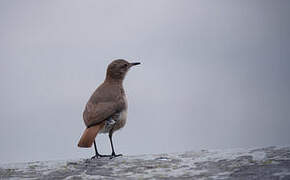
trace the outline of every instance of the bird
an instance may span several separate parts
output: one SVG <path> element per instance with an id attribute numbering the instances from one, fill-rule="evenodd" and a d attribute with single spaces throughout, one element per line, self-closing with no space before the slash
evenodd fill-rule
<path id="1" fill-rule="evenodd" d="M 108 157 L 112 158 L 122 156 L 122 154 L 116 154 L 114 148 L 112 137 L 114 132 L 124 127 L 126 123 L 127 117 L 127 113 L 128 105 L 126 96 L 125 91 L 123 87 L 123 82 L 126 75 L 130 68 L 137 65 L 141 64 L 140 62 L 136 62 L 130 63 L 123 59 L 116 59 L 109 64 L 107 68 L 106 75 L 104 82 L 96 89 L 89 99 L 87 103 L 83 112 L 83 118 L 86 128 L 83 133 L 78 143 L 78 147 L 86 148 L 90 148 L 94 143 L 95 154 L 92 158 Z M 98 153 L 95 137 L 100 133 L 105 133 L 109 135 L 110 142 L 112 151 L 111 155 L 103 155 Z"/>

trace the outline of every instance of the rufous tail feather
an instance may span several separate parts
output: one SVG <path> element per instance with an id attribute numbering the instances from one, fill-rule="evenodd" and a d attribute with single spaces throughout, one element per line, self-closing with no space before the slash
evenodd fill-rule
<path id="1" fill-rule="evenodd" d="M 100 130 L 103 128 L 104 124 L 105 123 L 102 123 L 88 128 L 86 128 L 81 137 L 78 143 L 78 147 L 88 148 L 91 147 L 95 139 L 95 138 Z"/>

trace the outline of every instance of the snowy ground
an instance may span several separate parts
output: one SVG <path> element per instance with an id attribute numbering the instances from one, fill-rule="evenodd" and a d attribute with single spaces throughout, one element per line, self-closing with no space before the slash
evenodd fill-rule
<path id="1" fill-rule="evenodd" d="M 66 161 L 56 161 L 38 162 L 11 164 L 0 164 L 0 179 L 20 179 L 24 178 L 31 179 L 117 179 L 264 179 L 273 179 L 290 180 L 290 147 L 266 147 L 268 148 L 251 149 L 219 150 L 192 152 L 165 154 L 130 156 L 119 157 L 114 159 L 104 158 L 89 160 L 91 159 L 85 159 Z"/>

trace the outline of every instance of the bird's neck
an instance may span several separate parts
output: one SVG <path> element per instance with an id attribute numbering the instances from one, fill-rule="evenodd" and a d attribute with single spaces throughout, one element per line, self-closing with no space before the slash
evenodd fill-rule
<path id="1" fill-rule="evenodd" d="M 125 79 L 121 78 L 114 78 L 108 75 L 106 75 L 105 82 L 111 83 L 118 84 L 122 85 L 123 84 L 123 80 Z"/>
<path id="2" fill-rule="evenodd" d="M 112 78 L 107 76 L 104 82 L 104 83 L 108 83 L 109 84 L 122 86 L 123 84 L 123 79 L 118 79 Z"/>

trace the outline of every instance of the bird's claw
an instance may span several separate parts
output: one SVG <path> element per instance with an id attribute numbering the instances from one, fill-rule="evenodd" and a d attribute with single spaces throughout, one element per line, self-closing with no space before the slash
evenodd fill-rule
<path id="1" fill-rule="evenodd" d="M 116 157 L 123 156 L 122 154 L 118 154 L 112 153 L 112 155 L 110 155 L 110 159 L 112 159 Z"/>
<path id="2" fill-rule="evenodd" d="M 98 159 L 104 157 L 110 157 L 108 158 L 112 159 L 116 157 L 123 156 L 122 154 L 117 154 L 113 153 L 110 155 L 105 155 L 97 154 L 94 156 L 90 158 L 92 159 L 96 159 L 94 158 Z"/>
<path id="3" fill-rule="evenodd" d="M 90 158 L 93 159 L 97 158 L 98 160 L 98 158 L 107 157 L 111 157 L 111 155 L 104 155 L 98 154 Z"/>

